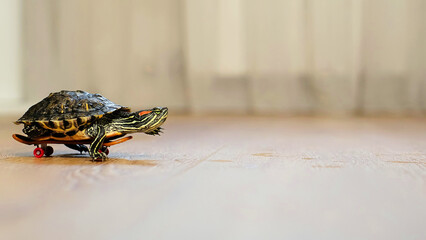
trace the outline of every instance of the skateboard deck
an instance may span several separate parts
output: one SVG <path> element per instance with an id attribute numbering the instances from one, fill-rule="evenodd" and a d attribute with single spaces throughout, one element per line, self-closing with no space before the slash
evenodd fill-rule
<path id="1" fill-rule="evenodd" d="M 22 135 L 17 134 L 13 134 L 12 137 L 17 141 L 21 143 L 29 145 L 50 144 L 89 144 L 93 141 L 90 140 L 74 141 L 61 141 L 52 139 L 48 140 L 35 140 Z M 132 139 L 132 136 L 128 136 L 126 137 L 125 137 L 110 141 L 108 139 L 104 141 L 103 146 L 107 146 L 107 147 L 118 144 L 122 143 L 131 139 Z"/>

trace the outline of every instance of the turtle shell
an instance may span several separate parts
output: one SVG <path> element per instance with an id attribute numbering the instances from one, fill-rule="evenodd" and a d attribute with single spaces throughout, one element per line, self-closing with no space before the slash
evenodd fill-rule
<path id="1" fill-rule="evenodd" d="M 73 121 L 78 122 L 78 125 L 84 125 L 102 116 L 119 110 L 129 112 L 129 108 L 114 103 L 99 94 L 92 94 L 81 90 L 73 91 L 69 91 L 63 90 L 63 91 L 52 93 L 41 101 L 29 108 L 25 114 L 14 123 L 19 124 L 19 123 L 30 124 L 36 122 L 41 123 L 41 126 L 51 129 L 60 128 L 64 129 L 69 121 Z M 61 121 L 64 124 L 56 124 Z"/>

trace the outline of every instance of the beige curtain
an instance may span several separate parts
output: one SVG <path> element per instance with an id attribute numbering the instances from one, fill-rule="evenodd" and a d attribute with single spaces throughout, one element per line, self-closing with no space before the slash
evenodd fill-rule
<path id="1" fill-rule="evenodd" d="M 188 111 L 196 113 L 226 112 L 241 113 L 320 114 L 422 114 L 426 108 L 426 98 L 422 95 L 426 88 L 426 1 L 420 0 L 182 0 L 56 0 L 25 0 L 24 5 L 24 76 L 26 101 L 40 100 L 50 92 L 62 89 L 84 89 L 88 91 L 101 93 L 115 102 L 137 108 L 159 105 L 169 106 L 174 111 Z"/>

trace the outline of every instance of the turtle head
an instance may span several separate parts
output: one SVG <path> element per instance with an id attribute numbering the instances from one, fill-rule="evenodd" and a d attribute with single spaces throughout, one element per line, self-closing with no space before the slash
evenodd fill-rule
<path id="1" fill-rule="evenodd" d="M 156 107 L 151 109 L 143 110 L 131 113 L 127 116 L 116 120 L 114 124 L 119 131 L 125 133 L 143 132 L 147 134 L 154 135 L 158 135 L 161 131 L 160 126 L 164 123 L 167 118 L 168 114 L 168 107 Z"/>

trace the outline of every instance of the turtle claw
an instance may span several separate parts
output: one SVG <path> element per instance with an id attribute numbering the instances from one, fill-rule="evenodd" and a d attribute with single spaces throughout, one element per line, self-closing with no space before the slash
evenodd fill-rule
<path id="1" fill-rule="evenodd" d="M 89 152 L 89 149 L 83 144 L 65 144 L 66 147 L 67 145 L 67 147 L 80 152 L 81 155 L 84 152 Z"/>
<path id="2" fill-rule="evenodd" d="M 156 135 L 160 135 L 160 133 L 164 133 L 163 132 L 161 127 L 158 127 L 158 128 L 151 131 L 150 132 L 146 132 L 146 134 L 152 135 L 154 136 Z"/>
<path id="3" fill-rule="evenodd" d="M 96 152 L 91 156 L 92 158 L 92 162 L 96 161 L 100 161 L 99 160 L 103 162 L 104 161 L 107 159 L 107 155 L 103 152 L 99 151 L 100 152 Z"/>

